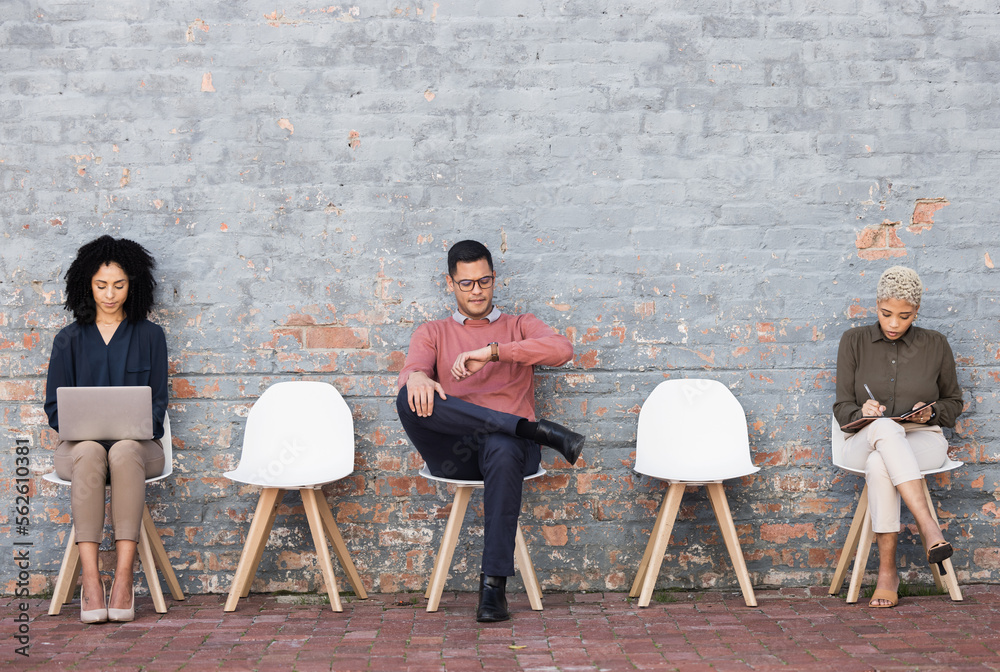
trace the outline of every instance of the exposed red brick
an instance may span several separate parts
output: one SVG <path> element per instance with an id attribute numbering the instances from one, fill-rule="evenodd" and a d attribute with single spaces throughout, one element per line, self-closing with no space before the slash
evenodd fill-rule
<path id="1" fill-rule="evenodd" d="M 991 570 L 996 570 L 1000 569 L 1000 548 L 994 547 L 983 547 L 973 550 L 973 564 L 976 568 Z"/>
<path id="2" fill-rule="evenodd" d="M 405 363 L 405 353 L 401 351 L 393 351 L 388 354 L 386 369 L 391 372 L 397 372 L 401 371 Z"/>
<path id="3" fill-rule="evenodd" d="M 762 524 L 760 528 L 760 540 L 772 542 L 778 544 L 786 544 L 792 539 L 796 539 L 804 537 L 814 540 L 818 540 L 818 536 L 814 523 L 805 523 L 801 524 Z"/>
<path id="4" fill-rule="evenodd" d="M 567 526 L 563 525 L 557 525 L 553 526 L 542 526 L 540 530 L 548 546 L 565 546 L 568 541 Z"/>
<path id="5" fill-rule="evenodd" d="M 889 248 L 905 248 L 905 244 L 898 236 L 896 227 L 887 228 L 886 238 Z"/>
<path id="6" fill-rule="evenodd" d="M 550 471 L 544 478 L 536 479 L 529 481 L 525 484 L 525 490 L 537 492 L 551 492 L 565 489 L 569 485 L 571 478 L 569 474 L 563 473 L 554 473 Z"/>
<path id="7" fill-rule="evenodd" d="M 848 309 L 848 317 L 853 319 L 866 316 L 870 310 L 866 307 L 861 305 L 858 299 L 855 299 L 853 304 Z"/>
<path id="8" fill-rule="evenodd" d="M 598 364 L 598 354 L 596 350 L 591 350 L 582 354 L 576 358 L 579 365 L 587 369 L 596 367 Z"/>
<path id="9" fill-rule="evenodd" d="M 756 326 L 758 342 L 776 342 L 775 333 L 775 328 L 773 323 L 762 323 L 758 322 Z"/>
<path id="10" fill-rule="evenodd" d="M 872 250 L 863 250 L 858 253 L 859 258 L 867 260 L 871 260 L 886 259 L 894 257 L 901 257 L 907 255 L 907 250 L 898 248 L 884 248 L 886 249 Z"/>
<path id="11" fill-rule="evenodd" d="M 369 347 L 368 334 L 368 328 L 356 328 L 340 326 L 314 326 L 305 328 L 306 342 L 306 349 L 360 349 Z"/>
<path id="12" fill-rule="evenodd" d="M 274 329 L 270 331 L 272 337 L 270 341 L 264 344 L 263 347 L 268 348 L 275 348 L 279 339 L 284 336 L 289 336 L 293 338 L 298 342 L 300 346 L 303 344 L 303 336 L 301 328 L 283 328 L 281 329 Z"/>
<path id="13" fill-rule="evenodd" d="M 916 234 L 922 233 L 922 231 L 931 229 L 934 223 L 933 217 L 936 211 L 950 204 L 948 200 L 938 197 L 940 198 L 926 198 L 917 200 L 915 206 L 911 219 L 911 225 L 907 227 L 910 232 Z"/>
<path id="14" fill-rule="evenodd" d="M 880 227 L 867 227 L 857 234 L 856 243 L 857 249 L 861 250 L 875 247 L 880 248 L 885 247 L 885 230 Z"/>
<path id="15" fill-rule="evenodd" d="M 36 393 L 35 386 L 30 382 L 6 381 L 0 381 L 0 400 L 7 401 L 27 401 L 36 399 Z"/>
<path id="16" fill-rule="evenodd" d="M 607 484 L 613 480 L 611 475 L 604 473 L 582 473 L 577 475 L 577 493 L 582 494 L 593 492 L 603 493 L 607 492 Z"/>
<path id="17" fill-rule="evenodd" d="M 171 396 L 175 398 L 193 398 L 197 396 L 197 392 L 193 385 L 188 380 L 181 378 L 171 378 L 172 392 Z"/>

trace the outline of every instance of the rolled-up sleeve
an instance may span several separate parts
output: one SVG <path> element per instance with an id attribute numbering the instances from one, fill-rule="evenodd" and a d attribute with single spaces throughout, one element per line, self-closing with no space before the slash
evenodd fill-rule
<path id="1" fill-rule="evenodd" d="M 568 338 L 560 334 L 532 314 L 526 314 L 519 317 L 518 326 L 523 339 L 499 345 L 499 358 L 501 362 L 509 362 L 521 365 L 535 365 L 560 366 L 570 361 L 573 356 L 573 347 Z"/>

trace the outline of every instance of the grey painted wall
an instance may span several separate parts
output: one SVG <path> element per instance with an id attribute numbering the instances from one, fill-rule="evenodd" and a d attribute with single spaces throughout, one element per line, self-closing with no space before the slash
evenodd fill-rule
<path id="1" fill-rule="evenodd" d="M 66 322 L 62 278 L 77 246 L 104 232 L 138 239 L 159 258 L 157 320 L 168 333 L 176 474 L 149 492 L 150 507 L 186 591 L 227 591 L 257 498 L 221 475 L 238 462 L 245 418 L 255 398 L 276 380 L 329 380 L 343 391 L 356 416 L 357 472 L 326 490 L 358 567 L 372 590 L 418 589 L 428 577 L 450 495 L 423 482 L 392 405 L 396 377 L 415 323 L 446 315 L 451 304 L 443 282 L 445 249 L 465 236 L 484 240 L 498 260 L 498 302 L 506 311 L 534 313 L 574 340 L 574 363 L 538 373 L 540 412 L 587 432 L 591 447 L 575 469 L 545 453 L 550 476 L 527 489 L 522 520 L 544 588 L 627 590 L 664 486 L 632 473 L 637 412 L 649 391 L 666 377 L 710 377 L 729 384 L 747 410 L 757 474 L 727 488 L 752 576 L 758 585 L 812 585 L 828 580 L 860 489 L 859 479 L 831 468 L 828 451 L 836 346 L 844 329 L 873 320 L 874 282 L 885 267 L 902 262 L 919 270 L 927 287 L 919 323 L 949 335 L 969 407 L 950 443 L 966 466 L 931 483 L 962 582 L 1000 580 L 996 384 L 1000 381 L 995 187 L 1000 179 L 1000 3 L 845 0 L 558 2 L 310 3 L 17 0 L 4 3 L 0 40 L 0 415 L 2 419 L 0 547 L 32 541 L 31 590 L 50 589 L 69 527 L 69 493 L 43 482 L 55 443 L 40 406 L 52 337 Z M 734 577 L 703 493 L 689 493 L 659 580 L 662 586 L 735 586 Z M 287 496 L 254 590 L 322 588 L 299 498 Z M 480 512 L 470 512 L 449 587 L 474 588 L 480 550 Z M 31 527 L 20 537 L 14 523 L 15 446 L 19 439 L 30 449 Z M 930 577 L 909 534 L 903 545 L 909 579 Z M 3 591 L 16 590 L 17 569 L 0 562 Z"/>

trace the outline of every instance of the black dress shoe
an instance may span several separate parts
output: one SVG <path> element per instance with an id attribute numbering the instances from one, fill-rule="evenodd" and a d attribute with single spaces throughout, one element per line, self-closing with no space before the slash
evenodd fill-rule
<path id="1" fill-rule="evenodd" d="M 481 573 L 480 578 L 479 601 L 477 612 L 477 622 L 495 622 L 504 621 L 510 619 L 505 592 L 507 576 L 487 576 Z"/>
<path id="2" fill-rule="evenodd" d="M 559 452 L 571 465 L 575 463 L 579 457 L 585 442 L 585 437 L 558 424 L 539 418 L 534 439 L 539 443 L 553 448 Z"/>

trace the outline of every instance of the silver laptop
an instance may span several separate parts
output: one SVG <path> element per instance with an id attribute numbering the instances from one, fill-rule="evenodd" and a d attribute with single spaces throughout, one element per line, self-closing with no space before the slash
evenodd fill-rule
<path id="1" fill-rule="evenodd" d="M 71 441 L 94 440 L 148 440 L 153 438 L 153 428 L 151 398 L 151 388 L 147 386 L 109 386 L 105 387 L 57 387 L 57 408 L 60 440 Z"/>

